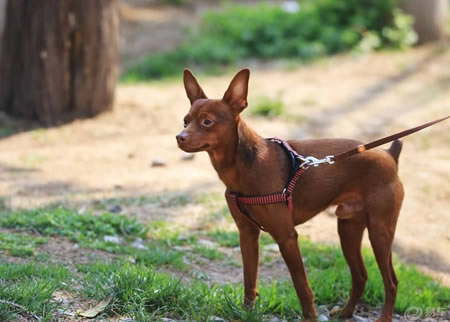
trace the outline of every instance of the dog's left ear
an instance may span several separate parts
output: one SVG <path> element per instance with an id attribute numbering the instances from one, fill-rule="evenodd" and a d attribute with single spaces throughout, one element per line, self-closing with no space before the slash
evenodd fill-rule
<path id="1" fill-rule="evenodd" d="M 247 101 L 248 85 L 250 73 L 250 69 L 243 69 L 235 75 L 223 97 L 223 101 L 224 101 L 231 106 L 236 114 L 242 112 L 248 105 Z"/>
<path id="2" fill-rule="evenodd" d="M 192 72 L 188 69 L 184 70 L 183 78 L 185 89 L 188 97 L 192 105 L 196 100 L 200 99 L 204 99 L 207 98 L 207 97 L 198 83 L 195 77 Z"/>

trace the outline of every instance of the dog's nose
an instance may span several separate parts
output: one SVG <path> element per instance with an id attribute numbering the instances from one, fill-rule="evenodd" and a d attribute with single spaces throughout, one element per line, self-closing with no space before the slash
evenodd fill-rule
<path id="1" fill-rule="evenodd" d="M 182 132 L 176 136 L 177 141 L 178 143 L 185 142 L 187 140 L 188 136 L 185 132 Z"/>

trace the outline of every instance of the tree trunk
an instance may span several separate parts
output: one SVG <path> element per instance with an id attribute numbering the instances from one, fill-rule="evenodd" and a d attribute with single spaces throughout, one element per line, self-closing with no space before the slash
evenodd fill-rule
<path id="1" fill-rule="evenodd" d="M 3 32 L 4 26 L 5 15 L 6 7 L 7 0 L 0 0 L 0 44 L 1 44 Z"/>
<path id="2" fill-rule="evenodd" d="M 103 111 L 112 109 L 116 82 L 118 75 L 118 0 L 11 0 L 7 3 L 6 20 L 0 52 L 0 110 L 17 117 L 29 120 L 35 120 L 45 125 L 56 125 L 79 118 L 92 117 Z"/>
<path id="3" fill-rule="evenodd" d="M 400 8 L 404 10 L 407 13 L 413 16 L 415 20 L 414 27 L 418 34 L 420 43 L 424 43 L 439 40 L 445 37 L 446 30 L 448 22 L 448 11 L 449 9 L 448 4 L 449 0 L 401 0 L 399 3 Z"/>

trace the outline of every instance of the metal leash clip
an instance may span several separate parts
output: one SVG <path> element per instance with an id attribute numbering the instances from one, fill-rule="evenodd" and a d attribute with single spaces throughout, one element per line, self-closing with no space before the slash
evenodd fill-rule
<path id="1" fill-rule="evenodd" d="M 334 155 L 328 155 L 321 159 L 316 158 L 312 156 L 308 156 L 304 158 L 305 162 L 301 165 L 304 166 L 312 166 L 317 167 L 321 164 L 326 163 L 330 164 L 334 164 L 335 161 L 333 160 L 334 156 Z"/>

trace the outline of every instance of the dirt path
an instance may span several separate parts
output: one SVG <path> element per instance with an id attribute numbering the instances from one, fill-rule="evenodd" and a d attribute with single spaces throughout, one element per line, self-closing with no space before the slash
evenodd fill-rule
<path id="1" fill-rule="evenodd" d="M 163 193 L 174 194 L 222 192 L 223 188 L 204 153 L 198 154 L 192 161 L 181 161 L 182 153 L 177 149 L 174 136 L 182 127 L 182 118 L 188 107 L 181 81 L 119 87 L 115 112 L 90 120 L 80 121 L 57 128 L 37 130 L 16 134 L 0 140 L 0 196 L 7 205 L 13 207 L 34 207 L 55 202 L 62 202 L 82 206 L 110 197 L 149 196 Z M 287 119 L 271 120 L 249 119 L 249 123 L 264 136 L 301 137 L 348 137 L 366 140 L 397 131 L 450 113 L 450 73 L 445 66 L 450 66 L 450 51 L 425 48 L 401 54 L 378 54 L 358 58 L 338 57 L 293 70 L 271 69 L 253 71 L 251 79 L 249 105 L 261 96 L 278 97 L 285 103 Z M 406 196 L 398 226 L 394 249 L 401 259 L 414 263 L 450 285 L 450 231 L 450 123 L 446 122 L 406 139 L 400 161 L 400 174 L 405 186 Z M 164 218 L 195 227 L 201 215 L 195 205 L 175 210 L 143 207 L 134 205 L 131 212 L 144 222 L 156 218 Z M 301 234 L 317 241 L 338 242 L 334 214 L 322 214 L 298 228 Z M 206 93 L 213 97 L 220 97 L 226 87 L 231 75 L 218 77 L 200 77 Z M 153 159 L 164 159 L 167 165 L 159 168 L 149 167 Z"/>

